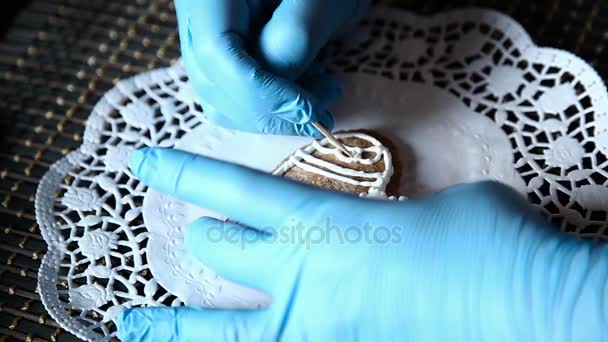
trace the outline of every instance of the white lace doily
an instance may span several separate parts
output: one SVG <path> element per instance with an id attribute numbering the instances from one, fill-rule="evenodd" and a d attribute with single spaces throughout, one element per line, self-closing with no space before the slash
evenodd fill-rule
<path id="1" fill-rule="evenodd" d="M 424 19 L 404 11 L 375 9 L 348 39 L 325 49 L 325 59 L 345 83 L 345 94 L 336 109 L 338 129 L 369 129 L 380 133 L 396 145 L 401 174 L 400 194 L 412 197 L 427 194 L 450 184 L 495 178 L 527 193 L 532 203 L 539 205 L 560 228 L 589 238 L 606 239 L 608 196 L 608 103 L 606 89 L 598 75 L 584 62 L 567 52 L 536 47 L 522 28 L 509 17 L 487 10 L 459 10 Z M 40 183 L 36 199 L 36 217 L 49 247 L 39 271 L 39 290 L 44 305 L 56 321 L 67 330 L 86 340 L 108 340 L 115 337 L 114 317 L 123 307 L 164 305 L 255 306 L 264 296 L 221 279 L 182 249 L 183 228 L 198 215 L 217 215 L 149 190 L 135 179 L 126 167 L 130 151 L 143 146 L 173 146 L 271 171 L 282 159 L 311 139 L 292 137 L 261 136 L 222 129 L 207 123 L 180 64 L 121 81 L 98 102 L 86 124 L 83 146 L 52 166 Z"/>

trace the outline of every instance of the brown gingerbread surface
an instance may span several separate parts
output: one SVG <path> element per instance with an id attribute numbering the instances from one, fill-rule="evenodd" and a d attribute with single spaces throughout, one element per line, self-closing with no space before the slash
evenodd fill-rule
<path id="1" fill-rule="evenodd" d="M 315 173 L 306 170 L 296 165 L 293 165 L 279 175 L 290 179 L 322 188 L 332 190 L 355 194 L 366 193 L 369 191 L 369 187 L 360 185 L 355 185 L 336 179 L 331 178 Z M 335 165 L 354 170 L 362 171 L 368 173 L 377 173 L 385 171 L 385 161 L 383 156 L 378 162 L 368 165 L 355 162 L 349 163 L 340 160 L 333 154 L 325 154 L 318 150 L 314 150 L 311 154 L 317 158 Z M 363 148 L 372 146 L 372 142 L 355 136 L 338 137 L 338 139 L 344 146 L 358 147 Z M 398 169 L 395 164 L 394 158 L 392 158 L 394 173 L 387 187 L 387 193 L 392 191 L 394 181 Z M 390 146 L 385 143 L 386 139 L 381 139 L 375 134 L 371 135 L 368 131 L 362 133 L 372 136 L 378 140 L 392 152 Z M 283 161 L 276 169 L 289 162 L 290 156 Z M 330 171 L 323 167 L 315 164 L 314 166 L 325 171 Z M 350 177 L 356 180 L 370 180 L 364 178 L 354 177 Z M 373 155 L 367 156 L 364 154 L 373 152 L 364 152 L 363 157 L 373 157 Z M 302 160 L 303 164 L 308 164 L 306 161 Z"/>

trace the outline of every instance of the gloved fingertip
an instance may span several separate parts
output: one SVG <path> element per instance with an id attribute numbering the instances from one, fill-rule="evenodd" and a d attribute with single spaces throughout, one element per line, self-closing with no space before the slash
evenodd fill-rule
<path id="1" fill-rule="evenodd" d="M 118 313 L 116 320 L 117 334 L 120 340 L 125 341 L 137 341 L 141 340 L 141 336 L 144 336 L 146 331 L 148 330 L 153 321 L 147 315 L 143 314 L 142 309 L 128 308 Z"/>
<path id="2" fill-rule="evenodd" d="M 137 150 L 132 153 L 129 159 L 129 167 L 131 171 L 137 177 L 139 177 L 141 169 L 142 164 L 143 165 L 147 155 L 150 148 L 148 147 L 144 147 Z"/>
<path id="3" fill-rule="evenodd" d="M 115 323 L 116 321 L 117 333 L 118 335 L 121 340 L 124 340 L 125 335 L 127 335 L 129 330 L 130 325 L 129 324 L 129 317 L 128 319 L 130 308 L 129 308 L 119 312 L 116 316 Z"/>

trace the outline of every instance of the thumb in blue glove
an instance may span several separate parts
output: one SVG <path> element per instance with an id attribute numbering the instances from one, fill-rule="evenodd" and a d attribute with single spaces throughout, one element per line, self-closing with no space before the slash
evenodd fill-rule
<path id="1" fill-rule="evenodd" d="M 262 28 L 258 43 L 258 50 L 261 62 L 276 74 L 289 79 L 294 79 L 303 74 L 316 57 L 321 49 L 332 39 L 343 34 L 353 26 L 366 12 L 372 0 L 312 0 L 304 1 L 284 0 L 275 8 L 269 21 Z"/>
<path id="2" fill-rule="evenodd" d="M 155 148 L 135 152 L 130 163 L 134 174 L 151 187 L 225 215 L 240 223 L 225 223 L 202 217 L 189 227 L 185 240 L 190 252 L 227 278 L 266 292 L 273 297 L 273 304 L 265 309 L 249 311 L 212 310 L 197 308 L 150 308 L 125 310 L 118 318 L 118 336 L 124 340 L 244 341 L 299 340 L 529 341 L 608 341 L 608 246 L 577 240 L 562 234 L 552 227 L 513 190 L 501 184 L 489 182 L 452 187 L 426 199 L 397 202 L 366 199 L 318 189 L 239 166 L 179 151 Z M 237 230 L 250 238 L 229 239 Z M 217 239 L 217 229 L 225 231 L 224 239 Z M 214 230 L 213 238 L 207 233 Z"/>

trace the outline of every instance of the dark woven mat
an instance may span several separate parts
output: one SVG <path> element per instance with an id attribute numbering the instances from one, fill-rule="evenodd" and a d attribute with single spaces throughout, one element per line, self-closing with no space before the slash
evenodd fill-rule
<path id="1" fill-rule="evenodd" d="M 168 65 L 179 56 L 175 17 L 171 0 L 142 0 L 130 1 L 108 0 L 51 0 L 35 1 L 18 16 L 0 44 L 0 124 L 4 126 L 0 156 L 0 340 L 45 341 L 66 341 L 76 339 L 58 327 L 46 314 L 36 292 L 36 272 L 46 248 L 34 219 L 33 200 L 38 180 L 52 163 L 81 143 L 83 124 L 97 100 L 118 80 L 142 71 Z M 495 8 L 512 16 L 528 30 L 537 44 L 565 49 L 574 52 L 592 64 L 605 79 L 608 75 L 608 50 L 603 49 L 608 41 L 608 0 L 548 1 L 462 1 L 416 0 L 404 1 L 394 0 L 382 2 L 428 14 L 454 7 L 477 6 Z"/>

